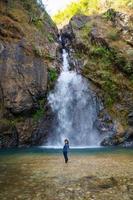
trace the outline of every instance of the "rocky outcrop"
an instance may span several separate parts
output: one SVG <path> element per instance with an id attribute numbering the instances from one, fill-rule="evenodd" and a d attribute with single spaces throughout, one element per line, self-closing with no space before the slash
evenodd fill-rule
<path id="1" fill-rule="evenodd" d="M 100 144 L 105 145 L 115 145 L 124 144 L 126 142 L 132 141 L 132 118 L 131 114 L 133 106 L 133 79 L 132 81 L 133 73 L 133 29 L 132 20 L 133 16 L 114 11 L 113 9 L 109 9 L 106 13 L 99 15 L 88 16 L 80 15 L 76 15 L 70 20 L 69 24 L 64 27 L 62 31 L 62 37 L 65 42 L 65 46 L 69 53 L 70 58 L 71 62 L 71 66 L 76 68 L 77 72 L 81 74 L 92 82 L 94 86 L 93 90 L 94 89 L 100 99 L 102 100 L 104 107 L 99 116 L 99 120 L 102 125 L 101 130 L 108 128 L 106 132 L 107 134 L 107 138 Z M 104 113 L 108 113 L 111 119 L 106 121 L 104 118 Z M 108 136 L 109 130 L 113 128 L 115 130 Z"/>
<path id="2" fill-rule="evenodd" d="M 29 145 L 31 142 L 31 137 L 39 126 L 39 122 L 43 117 L 46 101 L 45 101 L 47 92 L 55 78 L 51 78 L 51 72 L 56 78 L 60 67 L 60 63 L 58 39 L 58 30 L 42 6 L 34 1 L 30 1 L 28 2 L 15 0 L 10 2 L 4 1 L 0 3 L 0 147 L 8 147 L 22 145 Z"/>

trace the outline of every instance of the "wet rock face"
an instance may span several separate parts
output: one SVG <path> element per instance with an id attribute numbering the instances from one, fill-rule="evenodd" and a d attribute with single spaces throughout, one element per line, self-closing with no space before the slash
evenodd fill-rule
<path id="1" fill-rule="evenodd" d="M 0 4 L 0 124 L 6 124 L 6 129 L 0 129 L 1 147 L 7 147 L 21 145 L 26 145 L 31 143 L 31 136 L 37 128 L 42 117 L 40 111 L 42 114 L 45 104 L 44 99 L 46 96 L 49 86 L 49 72 L 51 69 L 55 69 L 59 70 L 61 61 L 60 57 L 58 41 L 58 32 L 56 27 L 48 15 L 44 10 L 39 10 L 40 8 L 36 5 L 37 12 L 30 10 L 26 10 L 26 9 L 21 1 L 18 5 L 18 2 L 14 0 L 12 8 L 6 3 Z M 40 116 L 38 121 L 33 120 L 34 115 Z M 40 101 L 44 102 L 40 110 Z M 13 127 L 10 125 L 13 124 Z M 34 16 L 34 20 L 32 16 Z"/>

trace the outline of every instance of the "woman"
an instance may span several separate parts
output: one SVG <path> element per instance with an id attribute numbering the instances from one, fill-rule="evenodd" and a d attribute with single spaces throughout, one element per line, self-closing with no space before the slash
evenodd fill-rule
<path id="1" fill-rule="evenodd" d="M 68 161 L 68 154 L 67 156 L 69 148 L 69 143 L 68 139 L 65 139 L 64 142 L 65 143 L 63 149 L 63 153 L 65 161 L 66 164 Z"/>

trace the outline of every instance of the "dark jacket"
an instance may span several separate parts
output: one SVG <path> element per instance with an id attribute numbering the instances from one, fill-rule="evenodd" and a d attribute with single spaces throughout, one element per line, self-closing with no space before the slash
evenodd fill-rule
<path id="1" fill-rule="evenodd" d="M 63 152 L 68 152 L 69 148 L 69 144 L 65 144 L 63 148 Z"/>

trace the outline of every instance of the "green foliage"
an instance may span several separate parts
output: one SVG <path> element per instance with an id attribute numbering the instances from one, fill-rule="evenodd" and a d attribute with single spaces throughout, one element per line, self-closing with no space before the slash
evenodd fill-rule
<path id="1" fill-rule="evenodd" d="M 116 14 L 114 10 L 113 9 L 109 9 L 108 11 L 104 13 L 103 17 L 107 19 L 108 20 L 113 21 L 115 17 Z"/>
<path id="2" fill-rule="evenodd" d="M 98 57 L 96 56 L 101 57 L 103 57 L 106 56 L 104 57 L 108 56 L 109 52 L 106 48 L 97 46 L 93 46 L 90 53 L 94 56 Z"/>
<path id="3" fill-rule="evenodd" d="M 51 70 L 50 68 L 48 72 L 49 74 L 49 78 L 50 82 L 53 82 L 57 80 L 58 76 L 57 70 L 55 68 L 51 68 Z"/>
<path id="4" fill-rule="evenodd" d="M 111 51 L 104 47 L 97 46 L 93 46 L 91 49 L 91 50 L 90 54 L 93 60 L 93 58 L 95 59 L 97 58 L 101 64 L 104 64 L 105 66 L 109 66 L 113 63 L 111 62 L 114 62 L 115 54 L 113 51 Z"/>
<path id="5" fill-rule="evenodd" d="M 112 40 L 114 41 L 119 40 L 120 36 L 120 35 L 117 30 L 113 29 L 115 30 L 111 30 L 108 34 L 107 37 Z"/>
<path id="6" fill-rule="evenodd" d="M 107 66 L 114 67 L 115 65 L 119 68 L 125 73 L 129 75 L 131 75 L 132 72 L 133 74 L 133 67 L 131 62 L 127 61 L 126 60 L 123 56 L 119 55 L 114 49 L 109 50 L 103 47 L 101 47 L 93 46 L 92 51 L 91 49 L 91 54 L 93 57 L 97 57 L 98 60 L 99 58 L 99 62 Z"/>
<path id="7" fill-rule="evenodd" d="M 33 44 L 33 49 L 34 53 L 37 57 L 41 57 L 46 59 L 47 60 L 51 62 L 55 59 L 53 56 L 51 56 L 49 52 L 45 52 L 44 48 L 35 46 Z"/>
<path id="8" fill-rule="evenodd" d="M 44 57 L 44 49 L 41 48 L 33 45 L 33 49 L 34 53 L 37 57 Z"/>
<path id="9" fill-rule="evenodd" d="M 132 84 L 133 87 L 133 74 L 131 75 L 130 75 L 129 79 L 131 84 Z"/>
<path id="10" fill-rule="evenodd" d="M 128 61 L 124 66 L 123 64 L 123 71 L 127 73 L 129 75 L 133 75 L 133 64 L 132 63 Z"/>
<path id="11" fill-rule="evenodd" d="M 91 61 L 94 61 L 94 65 L 95 65 L 99 65 L 96 67 L 94 66 L 94 69 L 97 68 L 98 68 L 96 72 L 92 72 L 94 77 L 94 73 L 96 73 L 95 76 L 99 83 L 100 83 L 101 87 L 104 92 L 104 94 L 105 104 L 109 107 L 111 107 L 118 97 L 118 93 L 119 91 L 118 87 L 116 83 L 115 76 L 113 76 L 112 70 L 114 59 L 115 54 L 114 52 L 109 50 L 104 47 L 100 47 L 100 46 L 95 45 L 91 47 L 90 57 Z"/>
<path id="12" fill-rule="evenodd" d="M 115 101 L 117 99 L 118 93 L 118 89 L 112 77 L 111 78 L 111 73 L 108 71 L 102 71 L 101 77 L 102 83 L 103 81 L 102 86 L 103 91 L 104 89 L 105 95 L 105 104 L 108 106 L 112 106 L 112 105 Z"/>
<path id="13" fill-rule="evenodd" d="M 43 118 L 43 117 L 45 113 L 45 99 L 43 99 L 39 101 L 39 107 L 33 115 L 32 117 L 34 122 L 36 122 Z"/>
<path id="14" fill-rule="evenodd" d="M 106 0 L 103 4 L 103 0 L 78 0 L 78 1 L 70 3 L 63 11 L 59 11 L 54 17 L 53 15 L 53 20 L 58 24 L 62 24 L 62 23 L 70 20 L 74 15 L 79 14 L 91 15 L 93 14 L 105 12 L 107 9 L 112 8 L 114 8 L 109 10 L 111 11 L 105 13 L 104 17 L 108 20 L 113 20 L 114 18 L 115 13 L 114 12 L 113 9 L 117 10 L 129 9 L 129 10 L 133 9 L 133 1 L 131 0 Z"/>
<path id="15" fill-rule="evenodd" d="M 43 20 L 36 17 L 33 17 L 32 20 L 32 22 L 37 28 L 38 29 L 42 31 L 45 31 L 43 30 L 44 26 Z"/>
<path id="16" fill-rule="evenodd" d="M 55 41 L 53 35 L 52 34 L 48 34 L 48 36 L 47 36 L 50 43 L 51 41 L 51 43 Z"/>
<path id="17" fill-rule="evenodd" d="M 41 0 L 27 0 L 29 1 L 25 0 L 20 0 L 25 9 L 31 12 L 33 12 L 37 14 L 39 14 L 41 9 L 41 11 L 44 10 L 44 6 Z"/>
<path id="18" fill-rule="evenodd" d="M 3 124 L 13 127 L 19 122 L 23 120 L 23 118 L 21 117 L 16 117 L 18 118 L 9 119 L 5 119 L 7 118 L 0 119 L 0 123 Z"/>
<path id="19" fill-rule="evenodd" d="M 48 71 L 48 90 L 52 90 L 54 87 L 56 79 L 57 81 L 58 76 L 58 72 L 56 68 L 49 68 Z"/>
<path id="20" fill-rule="evenodd" d="M 133 49 L 129 49 L 127 52 L 128 56 L 131 58 L 133 58 Z"/>
<path id="21" fill-rule="evenodd" d="M 96 9 L 97 11 L 99 7 L 99 0 L 78 0 L 80 1 L 70 3 L 65 10 L 61 11 L 58 12 L 53 18 L 54 21 L 58 24 L 62 23 L 62 22 L 70 19 L 73 15 L 78 14 L 92 14 L 96 13 Z"/>
<path id="22" fill-rule="evenodd" d="M 82 29 L 82 36 L 84 39 L 88 39 L 88 36 L 92 29 L 92 25 L 90 24 L 86 24 Z"/>
<path id="23" fill-rule="evenodd" d="M 54 57 L 49 54 L 51 53 L 45 53 L 44 58 L 51 62 L 55 59 Z"/>

